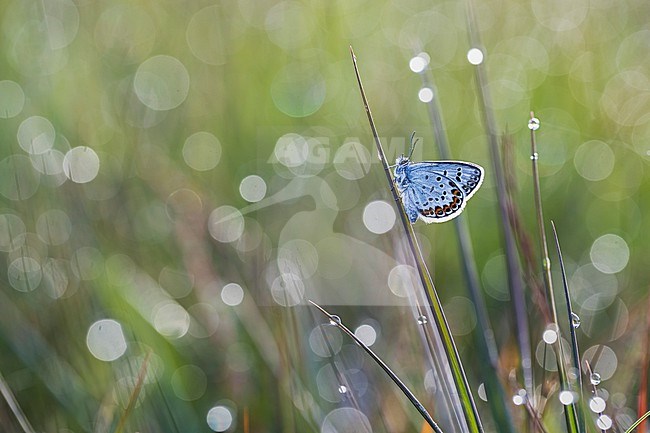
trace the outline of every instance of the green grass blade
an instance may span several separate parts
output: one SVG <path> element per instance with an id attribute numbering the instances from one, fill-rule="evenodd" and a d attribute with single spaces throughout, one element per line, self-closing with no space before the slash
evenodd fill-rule
<path id="1" fill-rule="evenodd" d="M 569 292 L 568 282 L 556 228 L 554 222 L 551 220 L 552 229 L 558 256 L 564 291 L 569 324 L 569 331 L 571 339 L 572 357 L 573 368 L 578 372 L 577 382 L 580 399 L 581 404 L 577 405 L 576 409 L 580 431 L 584 432 L 586 423 L 585 415 L 582 408 L 584 400 L 582 389 L 582 371 L 578 347 L 576 332 L 576 328 L 573 323 L 573 312 Z"/>
<path id="2" fill-rule="evenodd" d="M 405 229 L 406 236 L 409 247 L 414 256 L 419 276 L 425 290 L 433 315 L 434 320 L 441 339 L 463 410 L 464 415 L 470 432 L 484 432 L 458 352 L 431 277 L 417 242 L 412 226 L 409 221 L 400 198 L 394 186 L 394 182 L 385 155 L 369 106 L 362 83 L 357 65 L 356 57 L 351 47 L 350 47 L 355 73 L 368 119 L 381 162 L 383 166 L 390 189 L 397 206 L 402 224 Z"/>
<path id="3" fill-rule="evenodd" d="M 481 377 L 485 384 L 488 405 L 499 431 L 505 433 L 514 433 L 514 426 L 506 404 L 506 398 L 503 386 L 498 376 L 499 367 L 498 352 L 494 339 L 493 329 L 489 321 L 487 309 L 480 285 L 480 280 L 473 251 L 469 229 L 466 218 L 461 215 L 453 221 L 458 240 L 464 274 L 470 297 L 475 307 L 477 318 L 477 327 L 473 333 L 475 343 L 482 361 L 478 363 Z M 446 134 L 445 134 L 440 106 L 436 90 L 433 91 L 434 97 L 427 105 L 430 121 L 441 159 L 445 160 L 452 159 Z M 424 87 L 435 89 L 435 85 L 429 81 L 427 72 L 431 73 L 428 67 L 424 72 L 420 73 Z"/>

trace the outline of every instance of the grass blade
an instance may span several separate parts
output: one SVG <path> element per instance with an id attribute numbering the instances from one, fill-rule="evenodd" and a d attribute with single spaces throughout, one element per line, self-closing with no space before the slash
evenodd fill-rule
<path id="1" fill-rule="evenodd" d="M 487 133 L 489 149 L 495 179 L 499 209 L 501 219 L 509 288 L 514 310 L 517 340 L 519 348 L 524 384 L 528 396 L 532 396 L 534 388 L 533 379 L 529 324 L 523 286 L 521 278 L 521 268 L 519 262 L 515 239 L 508 209 L 504 172 L 502 168 L 497 136 L 494 115 L 490 107 L 491 98 L 489 93 L 487 75 L 481 62 L 474 68 L 478 91 L 479 106 L 483 115 L 483 120 Z M 468 11 L 468 27 L 470 35 L 470 41 L 473 47 L 479 47 L 480 45 L 477 27 L 474 22 L 472 7 L 470 1 Z"/>
<path id="2" fill-rule="evenodd" d="M 335 325 L 356 342 L 384 371 L 400 389 L 418 411 L 433 430 L 437 433 L 443 433 L 443 432 L 424 407 L 410 390 L 385 363 L 381 358 L 377 355 L 351 331 L 342 323 L 339 317 L 331 314 L 322 307 L 309 299 L 309 302 L 329 318 L 330 324 Z"/>
<path id="3" fill-rule="evenodd" d="M 466 218 L 462 214 L 457 218 L 453 220 L 458 239 L 464 273 L 470 295 L 476 311 L 478 326 L 473 334 L 475 343 L 483 362 L 479 362 L 480 375 L 485 384 L 488 404 L 491 410 L 493 418 L 500 432 L 507 433 L 514 433 L 514 426 L 507 407 L 504 389 L 498 376 L 499 368 L 498 351 L 494 339 L 494 333 L 488 317 L 487 307 L 480 286 L 480 280 L 473 251 L 469 229 Z M 420 74 L 422 81 L 423 87 L 432 88 L 434 97 L 427 104 L 430 121 L 441 159 L 446 160 L 452 159 L 447 137 L 444 130 L 442 114 L 434 84 L 430 82 L 427 73 L 432 73 L 428 67 Z"/>
<path id="4" fill-rule="evenodd" d="M 149 361 L 151 354 L 150 350 L 146 355 L 143 362 L 139 372 L 137 378 L 134 388 L 129 398 L 128 404 L 119 420 L 115 433 L 121 433 L 124 429 L 124 427 L 129 416 L 133 410 L 140 394 L 145 379 Z"/>
<path id="5" fill-rule="evenodd" d="M 569 322 L 569 331 L 571 339 L 572 357 L 573 367 L 578 372 L 577 383 L 580 396 L 580 401 L 584 402 L 582 383 L 581 365 L 576 333 L 576 327 L 574 323 L 574 313 L 572 309 L 567 278 L 562 255 L 559 240 L 554 222 L 551 220 L 552 229 L 556 246 L 562 279 Z M 576 409 L 580 431 L 585 431 L 586 420 L 584 412 L 582 408 L 583 404 L 576 405 Z"/>
<path id="6" fill-rule="evenodd" d="M 0 394 L 3 397 L 20 426 L 25 433 L 35 433 L 35 431 L 27 418 L 2 374 L 0 374 Z"/>
<path id="7" fill-rule="evenodd" d="M 561 332 L 558 323 L 557 304 L 554 295 L 551 274 L 551 264 L 548 252 L 547 239 L 544 222 L 539 176 L 538 163 L 539 156 L 535 138 L 535 132 L 539 127 L 539 120 L 534 117 L 534 113 L 530 112 L 531 117 L 528 126 L 530 130 L 531 144 L 531 156 L 533 179 L 535 206 L 542 259 L 543 276 L 547 294 L 547 299 L 550 304 L 553 320 L 559 335 L 561 336 Z M 561 388 L 563 390 L 570 390 L 571 386 L 568 379 L 564 362 L 564 356 L 562 344 L 562 339 L 558 338 L 554 344 L 558 366 Z M 584 424 L 580 425 L 576 409 L 575 402 L 565 406 L 564 414 L 568 432 L 584 432 Z M 568 318 L 570 328 L 573 328 L 571 314 Z"/>
<path id="8" fill-rule="evenodd" d="M 626 433 L 630 433 L 638 426 L 647 418 L 650 416 L 650 411 L 648 411 L 630 426 L 625 432 Z"/>
<path id="9" fill-rule="evenodd" d="M 464 416 L 470 432 L 484 432 L 461 361 L 439 299 L 415 236 L 412 226 L 409 221 L 400 198 L 394 186 L 394 182 L 385 155 L 367 100 L 358 69 L 356 57 L 351 46 L 350 48 L 353 64 L 358 84 L 379 157 L 384 169 L 389 186 L 397 206 L 401 221 L 404 228 L 408 244 L 416 262 L 416 267 L 433 314 L 434 321 L 440 336 L 462 406 Z"/>

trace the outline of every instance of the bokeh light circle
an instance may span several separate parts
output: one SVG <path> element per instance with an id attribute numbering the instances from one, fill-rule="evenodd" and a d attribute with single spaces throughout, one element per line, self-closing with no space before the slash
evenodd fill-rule
<path id="1" fill-rule="evenodd" d="M 200 131 L 193 134 L 187 138 L 183 146 L 182 152 L 183 158 L 186 164 L 193 169 L 199 171 L 207 171 L 215 168 L 218 164 L 220 160 L 222 152 L 222 147 L 218 138 L 209 132 Z"/>
<path id="2" fill-rule="evenodd" d="M 423 72 L 429 64 L 430 59 L 427 54 L 426 58 L 423 54 L 427 53 L 421 53 L 410 59 L 409 63 L 409 67 L 412 72 L 419 73 Z"/>
<path id="3" fill-rule="evenodd" d="M 187 401 L 193 401 L 198 399 L 203 396 L 207 388 L 207 377 L 202 369 L 195 365 L 188 364 L 177 368 L 172 375 L 171 380 L 171 386 L 176 396 L 181 399 Z"/>
<path id="4" fill-rule="evenodd" d="M 102 319 L 92 324 L 89 328 L 86 338 L 86 343 L 87 347 L 93 356 L 98 359 L 104 361 L 114 361 L 123 355 L 126 351 L 127 345 L 121 325 L 117 321 L 110 319 Z"/>
<path id="5" fill-rule="evenodd" d="M 596 421 L 596 425 L 602 430 L 607 430 L 611 428 L 613 423 L 611 418 L 607 415 L 602 415 L 598 417 Z"/>
<path id="6" fill-rule="evenodd" d="M 305 164 L 309 156 L 309 146 L 305 138 L 295 133 L 289 133 L 278 138 L 274 150 L 275 159 L 281 164 L 289 168 L 298 167 Z"/>
<path id="7" fill-rule="evenodd" d="M 6 252 L 10 252 L 21 246 L 25 239 L 24 235 L 27 228 L 21 218 L 13 214 L 7 214 L 0 214 L 0 251 Z"/>
<path id="8" fill-rule="evenodd" d="M 342 433 L 365 432 L 371 432 L 373 431 L 369 420 L 365 414 L 359 410 L 349 407 L 342 407 L 333 410 L 326 415 L 322 423 L 320 433 Z"/>
<path id="9" fill-rule="evenodd" d="M 221 298 L 223 302 L 227 305 L 232 306 L 236 306 L 242 303 L 244 296 L 244 290 L 239 284 L 235 283 L 228 283 L 222 288 L 221 293 Z"/>
<path id="10" fill-rule="evenodd" d="M 370 347 L 376 342 L 377 337 L 377 333 L 374 327 L 368 324 L 363 324 L 355 329 L 354 334 L 366 345 Z"/>
<path id="11" fill-rule="evenodd" d="M 292 239 L 283 243 L 278 250 L 278 268 L 285 274 L 293 274 L 305 278 L 311 277 L 317 271 L 319 260 L 318 252 L 312 243 L 304 239 Z"/>
<path id="12" fill-rule="evenodd" d="M 25 95 L 21 86 L 16 82 L 8 80 L 2 80 L 0 83 L 0 118 L 12 118 L 18 115 L 23 109 L 25 102 Z"/>
<path id="13" fill-rule="evenodd" d="M 223 432 L 233 427 L 234 419 L 234 415 L 228 407 L 221 405 L 213 407 L 207 412 L 206 421 L 210 429 L 216 432 Z"/>
<path id="14" fill-rule="evenodd" d="M 574 157 L 574 164 L 578 173 L 585 179 L 591 181 L 599 181 L 608 177 L 613 171 L 615 163 L 615 157 L 614 153 L 606 143 L 598 140 L 590 140 L 580 145 L 576 151 Z"/>
<path id="15" fill-rule="evenodd" d="M 32 116 L 22 121 L 19 126 L 17 136 L 18 142 L 21 148 L 26 152 L 30 154 L 41 154 L 51 149 L 54 144 L 56 135 L 54 127 L 48 119 L 40 116 Z"/>
<path id="16" fill-rule="evenodd" d="M 396 218 L 395 212 L 392 206 L 388 203 L 382 200 L 377 200 L 366 205 L 363 212 L 363 222 L 366 228 L 371 232 L 377 234 L 382 234 L 387 232 L 393 228 Z"/>
<path id="17" fill-rule="evenodd" d="M 606 403 L 605 401 L 602 397 L 596 396 L 589 400 L 589 407 L 592 412 L 597 413 L 602 413 L 606 408 Z"/>
<path id="18" fill-rule="evenodd" d="M 299 118 L 308 116 L 313 114 L 320 109 L 325 100 L 327 89 L 325 80 L 317 68 L 302 64 L 294 63 L 286 66 L 276 74 L 271 84 L 271 93 L 272 99 L 276 107 L 283 113 L 291 117 Z"/>
<path id="19" fill-rule="evenodd" d="M 470 64 L 475 65 L 479 65 L 483 63 L 484 57 L 483 51 L 478 48 L 471 48 L 467 53 L 467 59 Z"/>
<path id="20" fill-rule="evenodd" d="M 595 268 L 606 274 L 612 274 L 620 272 L 627 266 L 630 256 L 630 250 L 625 240 L 619 236 L 612 234 L 606 234 L 596 239 L 592 245 L 590 252 L 590 258 Z"/>
<path id="21" fill-rule="evenodd" d="M 135 76 L 133 84 L 135 93 L 140 101 L 146 106 L 153 110 L 160 111 L 170 110 L 179 106 L 188 96 L 190 80 L 189 73 L 183 64 L 177 59 L 173 57 L 165 55 L 157 55 L 146 60 L 139 66 Z"/>
<path id="22" fill-rule="evenodd" d="M 270 288 L 272 297 L 276 303 L 285 307 L 299 305 L 302 301 L 304 297 L 305 289 L 304 283 L 300 277 L 291 273 L 286 272 L 275 278 Z"/>
<path id="23" fill-rule="evenodd" d="M 288 0 L 280 2 L 271 7 L 266 15 L 264 26 L 270 40 L 280 47 L 286 50 L 292 50 L 305 45 L 310 41 L 312 34 L 317 28 L 316 24 L 313 21 L 313 15 L 309 13 L 309 9 L 301 2 Z"/>
<path id="24" fill-rule="evenodd" d="M 153 324 L 158 333 L 166 337 L 173 339 L 177 339 L 182 337 L 187 334 L 190 324 L 190 317 L 188 312 L 180 305 L 178 303 L 169 301 L 161 303 L 154 308 L 153 320 Z"/>
<path id="25" fill-rule="evenodd" d="M 244 218 L 240 211 L 231 206 L 225 205 L 213 210 L 210 215 L 208 221 L 208 229 L 212 237 L 217 241 L 225 243 L 233 242 L 239 239 L 243 233 L 244 229 Z"/>
<path id="26" fill-rule="evenodd" d="M 247 201 L 252 203 L 257 202 L 261 200 L 265 197 L 267 189 L 267 185 L 263 178 L 257 175 L 249 175 L 243 179 L 240 183 L 239 188 L 240 195 Z"/>
<path id="27" fill-rule="evenodd" d="M 419 279 L 417 271 L 413 266 L 401 264 L 391 269 L 388 276 L 388 281 L 387 283 L 389 288 L 396 296 L 404 298 L 408 297 L 410 294 L 414 294 L 419 286 Z"/>
<path id="28" fill-rule="evenodd" d="M 428 87 L 422 87 L 418 92 L 418 98 L 420 101 L 424 103 L 428 103 L 432 101 L 434 97 L 434 93 L 432 89 Z"/>
<path id="29" fill-rule="evenodd" d="M 348 141 L 339 147 L 334 154 L 333 162 L 336 172 L 342 177 L 349 180 L 357 180 L 362 178 L 370 172 L 371 158 L 369 150 L 359 142 L 355 141 Z"/>
<path id="30" fill-rule="evenodd" d="M 64 172 L 67 178 L 76 183 L 87 183 L 93 180 L 98 175 L 100 166 L 100 160 L 98 155 L 92 148 L 85 146 L 79 146 L 69 150 L 65 155 L 63 162 L 63 166 Z"/>
<path id="31" fill-rule="evenodd" d="M 72 222 L 65 211 L 58 209 L 52 209 L 42 213 L 38 218 L 36 222 L 36 231 L 40 239 L 47 244 L 56 246 L 64 244 L 70 237 L 72 230 Z"/>
<path id="32" fill-rule="evenodd" d="M 40 173 L 34 169 L 28 156 L 15 154 L 3 159 L 0 163 L 0 194 L 6 198 L 14 201 L 25 200 L 33 196 L 38 189 L 40 182 Z"/>
<path id="33" fill-rule="evenodd" d="M 37 288 L 41 282 L 42 278 L 42 271 L 40 263 L 35 258 L 22 255 L 12 261 L 11 261 L 7 269 L 7 278 L 11 286 L 16 290 L 22 292 L 29 292 Z"/>
<path id="34" fill-rule="evenodd" d="M 587 360 L 592 367 L 593 372 L 598 373 L 603 381 L 612 378 L 618 367 L 618 359 L 615 352 L 610 347 L 602 345 L 598 345 L 588 348 L 583 355 L 583 359 Z"/>

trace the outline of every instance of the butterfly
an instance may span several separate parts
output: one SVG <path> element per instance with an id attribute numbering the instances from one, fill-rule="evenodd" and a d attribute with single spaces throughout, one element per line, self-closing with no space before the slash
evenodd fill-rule
<path id="1" fill-rule="evenodd" d="M 463 210 L 468 199 L 472 197 L 482 183 L 484 176 L 484 171 L 482 167 L 474 163 L 459 161 L 436 161 L 410 162 L 417 139 L 414 143 L 412 134 L 411 139 L 411 147 L 408 158 L 403 155 L 397 158 L 394 171 L 395 183 L 410 222 L 415 223 L 419 218 L 428 223 L 438 223 L 448 221 L 458 216 Z"/>

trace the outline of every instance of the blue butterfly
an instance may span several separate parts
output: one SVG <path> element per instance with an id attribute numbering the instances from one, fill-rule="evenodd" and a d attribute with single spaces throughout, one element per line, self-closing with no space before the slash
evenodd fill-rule
<path id="1" fill-rule="evenodd" d="M 410 152 L 408 157 L 401 155 L 396 161 L 394 172 L 395 182 L 407 215 L 411 223 L 415 223 L 419 218 L 428 223 L 438 223 L 448 221 L 458 216 L 463 210 L 467 201 L 478 189 L 482 183 L 484 176 L 484 171 L 482 167 L 473 163 L 458 161 L 427 161 L 414 163 L 410 161 L 415 145 L 412 135 Z"/>

